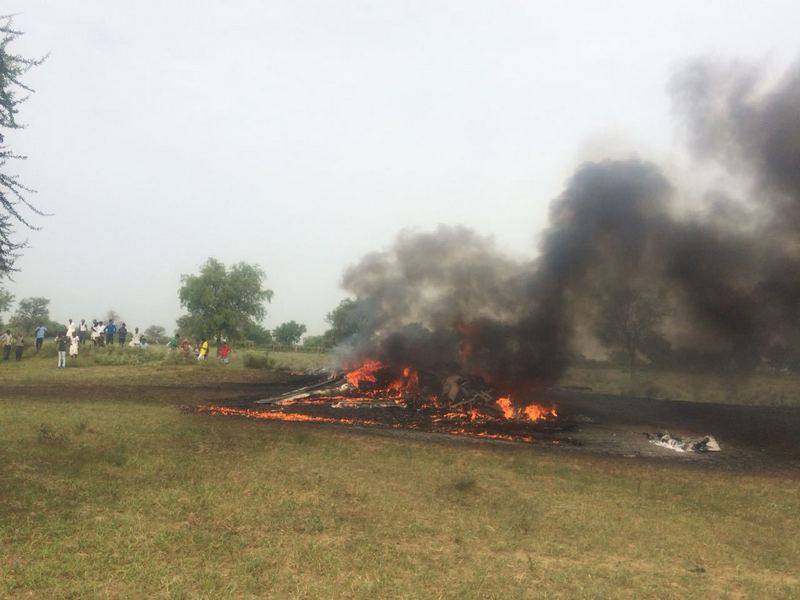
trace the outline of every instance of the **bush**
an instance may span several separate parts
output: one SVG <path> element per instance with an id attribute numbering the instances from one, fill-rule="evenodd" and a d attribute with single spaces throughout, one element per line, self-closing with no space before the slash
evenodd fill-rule
<path id="1" fill-rule="evenodd" d="M 267 369 L 272 368 L 274 363 L 269 357 L 268 353 L 264 352 L 248 352 L 243 354 L 243 364 L 245 368 L 258 369 Z"/>
<path id="2" fill-rule="evenodd" d="M 138 365 L 162 361 L 165 357 L 166 352 L 161 348 L 150 348 L 144 349 L 114 346 L 111 346 L 100 349 L 93 349 L 92 355 L 95 364 L 103 366 L 134 365 Z"/>

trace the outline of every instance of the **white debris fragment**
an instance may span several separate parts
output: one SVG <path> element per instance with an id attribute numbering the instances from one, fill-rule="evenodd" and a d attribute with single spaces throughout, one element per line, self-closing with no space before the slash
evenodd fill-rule
<path id="1" fill-rule="evenodd" d="M 661 432 L 654 434 L 647 434 L 650 443 L 659 446 L 681 453 L 690 452 L 717 452 L 721 451 L 719 444 L 713 436 L 708 436 L 698 439 L 684 439 L 678 436 L 673 436 L 666 432 Z"/>

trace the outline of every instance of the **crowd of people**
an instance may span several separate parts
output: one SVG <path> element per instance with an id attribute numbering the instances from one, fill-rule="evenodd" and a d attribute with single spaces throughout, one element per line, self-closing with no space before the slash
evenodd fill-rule
<path id="1" fill-rule="evenodd" d="M 150 345 L 144 334 L 136 327 L 131 335 L 124 321 L 118 327 L 111 318 L 106 322 L 95 320 L 89 325 L 83 318 L 78 325 L 70 318 L 65 327 L 54 336 L 58 358 L 57 368 L 66 368 L 68 354 L 71 359 L 77 358 L 81 347 L 89 340 L 94 347 L 115 346 L 145 349 Z M 177 332 L 166 344 L 169 351 L 180 352 L 187 356 L 193 356 L 199 361 L 207 360 L 209 352 L 209 339 L 202 338 L 193 343 L 186 337 L 181 338 Z M 3 349 L 3 361 L 9 361 L 13 349 L 15 360 L 21 361 L 26 344 L 22 333 L 13 333 L 7 329 L 0 337 L 0 345 Z M 35 347 L 36 354 L 40 351 L 49 330 L 44 324 L 39 324 L 34 331 Z M 217 347 L 217 358 L 226 365 L 229 361 L 232 349 L 226 340 L 222 340 Z"/>

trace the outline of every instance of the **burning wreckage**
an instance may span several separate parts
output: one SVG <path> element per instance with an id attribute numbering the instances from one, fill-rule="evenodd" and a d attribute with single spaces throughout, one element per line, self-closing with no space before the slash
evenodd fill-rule
<path id="1" fill-rule="evenodd" d="M 324 423 L 415 430 L 511 441 L 534 442 L 539 436 L 550 437 L 567 428 L 554 406 L 535 403 L 518 404 L 509 396 L 502 396 L 479 377 L 423 372 L 407 366 L 397 371 L 376 360 L 368 359 L 355 368 L 331 373 L 322 381 L 273 397 L 257 400 L 252 408 L 209 406 L 200 409 L 211 414 L 239 416 L 265 420 Z"/>

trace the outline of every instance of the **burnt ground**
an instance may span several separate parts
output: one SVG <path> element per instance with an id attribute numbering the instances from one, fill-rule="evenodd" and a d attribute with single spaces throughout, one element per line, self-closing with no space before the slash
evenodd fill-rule
<path id="1" fill-rule="evenodd" d="M 557 424 L 533 424 L 528 429 L 534 439 L 533 445 L 553 450 L 586 452 L 629 459 L 633 458 L 712 466 L 728 469 L 791 471 L 800 475 L 800 407 L 773 407 L 689 402 L 602 395 L 587 390 L 551 389 L 550 398 L 558 405 L 559 417 Z M 681 453 L 651 444 L 646 435 L 665 432 L 686 438 L 698 438 L 708 435 L 714 436 L 722 447 L 722 452 L 694 453 Z M 281 393 L 313 382 L 313 378 L 300 377 L 261 390 L 259 396 L 244 395 L 224 401 L 215 400 L 214 404 L 248 409 L 265 410 L 265 406 L 253 404 L 255 400 Z M 440 435 L 441 431 L 398 427 L 397 423 L 404 419 L 394 411 L 385 415 L 387 429 L 394 435 Z M 315 414 L 332 414 L 358 418 L 358 411 L 326 410 Z M 364 410 L 361 415 L 364 419 L 382 420 L 380 411 Z M 297 426 L 348 427 L 348 425 L 296 423 Z M 505 441 L 479 438 L 478 443 L 510 443 Z M 447 436 L 453 439 L 464 440 L 462 436 Z"/>
<path id="2" fill-rule="evenodd" d="M 728 404 L 703 403 L 611 396 L 581 391 L 560 389 L 552 391 L 552 396 L 559 406 L 560 415 L 577 423 L 576 430 L 571 433 L 573 438 L 580 441 L 585 449 L 603 453 L 634 457 L 639 456 L 669 459 L 684 462 L 702 462 L 730 468 L 796 470 L 800 475 L 800 407 L 747 406 Z M 680 453 L 650 444 L 645 434 L 659 431 L 686 437 L 715 436 L 723 451 L 716 453 Z"/>
<path id="3" fill-rule="evenodd" d="M 585 452 L 629 459 L 655 460 L 675 463 L 714 466 L 726 469 L 785 471 L 800 474 L 800 407 L 774 407 L 703 403 L 610 396 L 580 390 L 554 389 L 549 395 L 559 408 L 558 426 L 530 426 L 530 431 L 535 439 L 533 446 L 554 451 Z M 170 402 L 180 406 L 214 405 L 262 410 L 263 406 L 253 404 L 255 400 L 279 394 L 315 382 L 315 376 L 285 374 L 268 383 L 242 383 L 151 385 L 43 385 L 9 386 L 2 391 L 5 397 L 29 396 L 56 401 L 79 397 L 84 400 L 113 398 L 128 402 Z M 645 434 L 661 431 L 685 437 L 715 436 L 723 451 L 716 453 L 680 453 L 650 444 Z M 376 433 L 392 435 L 433 436 L 442 441 L 509 444 L 504 441 L 444 435 L 417 429 L 391 428 L 388 423 L 386 428 L 369 429 Z M 295 423 L 296 427 L 327 427 L 346 428 L 350 425 Z M 394 412 L 392 418 L 396 422 L 403 419 Z M 372 420 L 375 411 L 363 416 Z"/>

